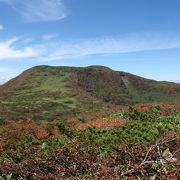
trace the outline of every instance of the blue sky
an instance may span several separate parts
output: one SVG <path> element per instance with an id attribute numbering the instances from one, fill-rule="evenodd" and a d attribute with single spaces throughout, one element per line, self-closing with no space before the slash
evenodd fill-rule
<path id="1" fill-rule="evenodd" d="M 0 0 L 0 83 L 3 83 L 27 69 L 36 65 L 73 66 L 103 65 L 108 66 L 116 70 L 125 71 L 149 78 L 160 80 L 167 80 L 180 82 L 180 13 L 179 9 L 180 5 L 180 0 L 84 0 Z"/>

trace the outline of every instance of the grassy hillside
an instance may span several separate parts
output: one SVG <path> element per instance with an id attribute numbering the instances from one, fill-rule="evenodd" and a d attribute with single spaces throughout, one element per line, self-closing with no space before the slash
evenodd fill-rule
<path id="1" fill-rule="evenodd" d="M 83 90 L 75 91 L 74 92 L 74 88 L 77 89 L 73 81 L 73 69 L 64 67 L 60 67 L 56 68 L 47 66 L 39 66 L 26 71 L 21 75 L 16 78 L 11 80 L 0 88 L 0 111 L 2 120 L 8 119 L 13 120 L 25 119 L 42 120 L 47 120 L 49 121 L 61 119 L 62 120 L 64 115 L 74 115 L 78 114 L 83 111 L 87 111 L 94 108 L 98 109 L 99 105 L 99 102 L 90 97 L 87 98 L 85 94 L 81 99 L 79 93 Z"/>
<path id="2" fill-rule="evenodd" d="M 116 72 L 106 67 L 98 66 L 93 66 L 85 68 L 39 66 L 30 69 L 26 71 L 19 76 L 0 87 L 0 117 L 1 121 L 8 120 L 30 119 L 37 120 L 45 120 L 52 121 L 61 119 L 65 119 L 69 116 L 75 116 L 81 113 L 92 112 L 104 107 L 110 106 L 114 104 L 121 105 L 146 102 L 151 101 L 171 101 L 180 100 L 180 86 L 179 84 L 164 82 L 160 82 L 149 80 L 130 74 L 123 72 Z"/>
<path id="3" fill-rule="evenodd" d="M 180 101 L 172 102 L 162 102 L 158 103 L 157 101 L 171 101 L 180 100 L 180 84 L 165 82 L 159 82 L 142 78 L 128 73 L 114 71 L 106 67 L 98 66 L 93 66 L 85 68 L 63 67 L 37 66 L 26 71 L 24 73 L 0 87 L 0 179 L 11 179 L 9 180 L 21 179 L 105 179 L 152 179 L 158 178 L 164 180 L 179 177 L 180 156 L 179 152 L 180 142 L 179 136 L 180 132 Z M 142 102 L 144 104 L 134 104 Z"/>

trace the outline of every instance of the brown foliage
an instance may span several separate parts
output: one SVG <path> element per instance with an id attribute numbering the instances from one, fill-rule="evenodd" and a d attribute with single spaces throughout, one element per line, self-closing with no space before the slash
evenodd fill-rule
<path id="1" fill-rule="evenodd" d="M 76 129 L 80 130 L 84 130 L 89 127 L 104 128 L 109 128 L 116 127 L 124 125 L 125 122 L 121 119 L 120 118 L 116 118 L 112 119 L 111 119 L 106 118 L 102 119 L 94 121 L 90 121 L 86 123 L 81 123 L 75 126 Z"/>
<path id="2" fill-rule="evenodd" d="M 16 148 L 16 144 L 24 138 L 27 137 L 33 137 L 31 138 L 40 140 L 49 138 L 51 136 L 56 136 L 58 135 L 58 131 L 57 127 L 55 127 L 49 128 L 49 124 L 45 124 L 33 122 L 31 120 L 27 120 L 25 121 L 21 121 L 10 123 L 5 123 L 5 124 L 0 126 L 1 129 L 0 134 L 0 153 L 1 153 L 5 150 L 9 149 L 13 149 Z"/>

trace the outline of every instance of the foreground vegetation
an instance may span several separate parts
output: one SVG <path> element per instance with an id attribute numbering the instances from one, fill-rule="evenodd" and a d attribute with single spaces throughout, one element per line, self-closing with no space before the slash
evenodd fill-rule
<path id="1" fill-rule="evenodd" d="M 179 102 L 172 104 L 144 104 L 122 109 L 118 109 L 104 113 L 91 120 L 99 123 L 98 128 L 89 125 L 87 116 L 77 117 L 72 121 L 52 122 L 51 123 L 28 121 L 20 121 L 16 123 L 11 122 L 7 122 L 1 125 L 0 130 L 1 157 L 0 158 L 0 169 L 1 179 L 69 179 L 67 178 L 76 179 L 126 179 L 130 178 L 139 179 L 178 179 L 179 175 L 180 157 L 180 153 L 179 149 L 180 145 L 180 125 Z M 116 120 L 112 127 L 101 125 L 103 119 L 110 122 Z M 74 123 L 88 125 L 83 129 L 75 129 Z M 98 119 L 102 119 L 100 122 Z"/>
<path id="2" fill-rule="evenodd" d="M 179 174 L 180 156 L 179 152 L 180 142 L 179 136 L 180 130 L 180 85 L 174 83 L 153 81 L 123 72 L 117 72 L 105 67 L 97 66 L 93 66 L 85 68 L 63 67 L 40 66 L 29 69 L 19 76 L 0 87 L 0 179 L 4 180 L 9 179 L 35 179 L 39 180 L 80 179 L 159 179 L 178 179 Z M 162 101 L 162 103 L 157 103 L 157 101 Z"/>

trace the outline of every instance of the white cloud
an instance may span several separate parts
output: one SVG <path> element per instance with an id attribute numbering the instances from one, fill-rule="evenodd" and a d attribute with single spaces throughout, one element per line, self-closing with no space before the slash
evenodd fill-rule
<path id="1" fill-rule="evenodd" d="M 0 25 L 0 31 L 4 29 L 3 25 Z"/>
<path id="2" fill-rule="evenodd" d="M 11 59 L 17 59 L 33 57 L 38 56 L 38 52 L 34 49 L 30 47 L 27 47 L 29 46 L 22 48 L 24 49 L 17 49 L 12 46 L 20 40 L 17 38 L 13 38 L 9 40 L 4 42 L 0 42 L 0 60 Z"/>
<path id="3" fill-rule="evenodd" d="M 1 1 L 8 4 L 9 5 L 19 13 L 25 20 L 30 22 L 47 21 L 55 21 L 59 20 L 64 19 L 67 15 L 63 2 L 63 0 L 0 0 Z"/>
<path id="4" fill-rule="evenodd" d="M 54 47 L 52 47 L 48 46 L 47 51 L 46 57 L 43 59 L 49 61 L 53 60 L 70 59 L 77 58 L 85 56 L 94 55 L 105 55 L 119 53 L 126 53 L 143 51 L 154 50 L 166 49 L 173 48 L 179 48 L 180 46 L 180 37 L 175 37 L 156 35 L 150 36 L 152 35 L 142 34 L 134 34 L 123 37 L 117 38 L 110 37 L 91 39 L 86 39 L 77 41 L 65 42 L 55 43 Z M 48 53 L 49 49 L 53 49 L 50 52 L 49 51 Z"/>
<path id="5" fill-rule="evenodd" d="M 13 78 L 18 75 L 18 73 L 15 69 L 9 68 L 0 68 L 0 84 L 2 84 L 7 81 L 11 79 L 12 78 Z"/>
<path id="6" fill-rule="evenodd" d="M 175 48 L 180 48 L 180 36 L 172 37 L 174 36 L 163 35 L 165 36 L 155 34 L 151 35 L 152 34 L 135 34 L 127 35 L 123 37 L 104 37 L 100 38 L 88 39 L 77 40 L 66 42 L 68 41 L 62 41 L 53 34 L 48 34 L 50 35 L 45 35 L 41 37 L 41 41 L 38 42 L 36 39 L 31 39 L 30 43 L 24 39 L 13 38 L 5 42 L 0 42 L 0 60 L 7 59 L 20 59 L 32 57 L 35 57 L 42 61 L 50 61 L 68 59 L 75 59 L 87 56 L 96 55 L 108 55 L 122 53 L 140 52 L 141 51 L 157 50 Z"/>
<path id="7" fill-rule="evenodd" d="M 47 41 L 51 40 L 57 37 L 59 35 L 55 34 L 46 34 L 42 36 L 42 40 Z"/>

